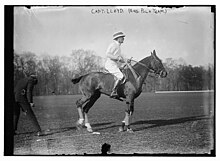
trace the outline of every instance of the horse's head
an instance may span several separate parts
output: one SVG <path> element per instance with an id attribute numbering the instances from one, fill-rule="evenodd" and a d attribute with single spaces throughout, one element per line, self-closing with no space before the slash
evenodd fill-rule
<path id="1" fill-rule="evenodd" d="M 151 51 L 151 65 L 150 65 L 152 70 L 153 70 L 155 74 L 159 75 L 160 77 L 165 78 L 167 75 L 167 73 L 163 65 L 161 60 L 157 57 L 155 50 L 154 49 L 152 53 Z"/>

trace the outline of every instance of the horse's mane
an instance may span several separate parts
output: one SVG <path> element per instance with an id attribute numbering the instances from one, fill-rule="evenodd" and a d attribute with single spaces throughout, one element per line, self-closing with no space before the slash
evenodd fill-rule
<path id="1" fill-rule="evenodd" d="M 140 65 L 139 64 L 138 62 L 145 64 L 148 62 L 151 57 L 152 56 L 148 56 L 135 63 L 132 67 L 134 67 L 134 68 Z"/>

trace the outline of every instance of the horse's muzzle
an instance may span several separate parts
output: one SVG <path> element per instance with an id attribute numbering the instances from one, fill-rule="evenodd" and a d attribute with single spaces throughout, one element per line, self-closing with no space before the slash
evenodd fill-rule
<path id="1" fill-rule="evenodd" d="M 166 70 L 162 70 L 160 73 L 160 77 L 163 78 L 164 78 L 168 75 L 167 74 Z"/>

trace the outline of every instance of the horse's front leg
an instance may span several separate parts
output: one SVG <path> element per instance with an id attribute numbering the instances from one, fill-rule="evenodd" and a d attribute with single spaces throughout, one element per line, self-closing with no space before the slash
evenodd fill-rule
<path id="1" fill-rule="evenodd" d="M 85 120 L 85 125 L 87 129 L 88 132 L 93 132 L 91 125 L 90 125 L 87 113 L 84 112 Z"/>
<path id="2" fill-rule="evenodd" d="M 127 109 L 125 111 L 125 117 L 123 121 L 122 120 L 122 125 L 119 130 L 120 131 L 124 131 L 133 132 L 133 131 L 130 127 L 132 115 L 134 110 L 134 99 L 129 99 L 126 101 L 127 107 Z"/>

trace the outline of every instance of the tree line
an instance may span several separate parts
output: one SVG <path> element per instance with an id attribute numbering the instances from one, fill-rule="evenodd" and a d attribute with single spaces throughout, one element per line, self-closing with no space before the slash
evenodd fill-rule
<path id="1" fill-rule="evenodd" d="M 77 50 L 73 50 L 69 56 L 55 56 L 45 55 L 37 56 L 35 53 L 29 52 L 18 53 L 14 52 L 14 84 L 15 86 L 18 80 L 25 77 L 29 71 L 36 71 L 38 76 L 38 83 L 34 89 L 35 95 L 50 95 L 55 94 L 59 95 L 74 94 L 78 94 L 79 92 L 77 84 L 73 85 L 71 81 L 72 78 L 95 71 L 105 71 L 104 66 L 104 61 L 105 61 L 102 57 L 96 56 L 94 51 L 88 50 L 79 49 Z M 163 64 L 168 73 L 167 77 L 162 79 L 157 77 L 153 74 L 149 74 L 143 86 L 143 92 L 165 91 L 200 90 L 214 90 L 214 67 L 212 63 L 205 67 L 203 66 L 196 66 L 186 65 L 183 59 L 182 61 L 171 59 L 173 58 L 167 58 Z"/>
<path id="2" fill-rule="evenodd" d="M 214 65 L 212 64 L 208 64 L 208 66 L 197 66 L 187 65 L 183 59 L 180 60 L 182 61 L 171 59 L 173 58 L 167 58 L 163 64 L 168 73 L 168 75 L 166 78 L 162 78 L 148 77 L 148 79 L 146 79 L 147 91 L 185 91 L 206 90 L 214 90 Z"/>

